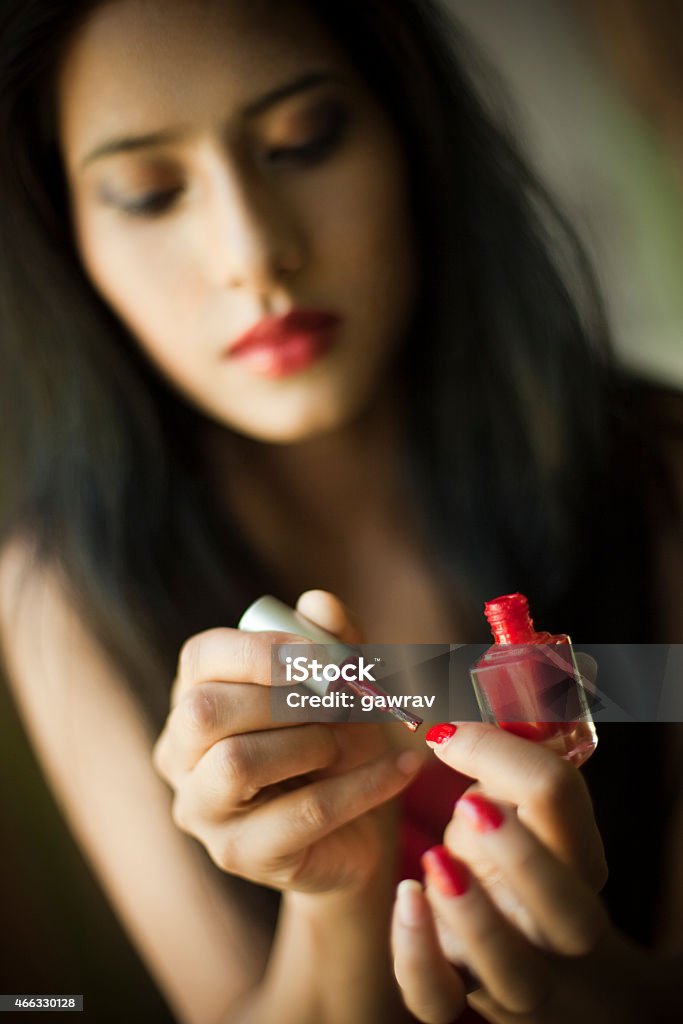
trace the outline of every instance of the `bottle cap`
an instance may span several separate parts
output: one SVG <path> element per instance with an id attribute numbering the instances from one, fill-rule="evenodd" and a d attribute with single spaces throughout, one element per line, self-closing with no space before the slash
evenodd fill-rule
<path id="1" fill-rule="evenodd" d="M 496 643 L 518 644 L 528 642 L 534 639 L 536 633 L 529 611 L 527 598 L 522 593 L 514 593 L 501 596 L 485 603 L 484 611 Z"/>

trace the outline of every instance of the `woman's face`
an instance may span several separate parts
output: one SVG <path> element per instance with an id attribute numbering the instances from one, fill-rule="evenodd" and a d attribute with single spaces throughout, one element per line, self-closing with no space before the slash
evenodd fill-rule
<path id="1" fill-rule="evenodd" d="M 89 278 L 162 373 L 187 399 L 218 421 L 252 438 L 283 443 L 303 440 L 341 425 L 379 394 L 384 372 L 413 310 L 417 273 L 403 155 L 392 123 L 332 39 L 298 6 L 284 2 L 260 4 L 243 0 L 116 0 L 97 9 L 74 37 L 65 55 L 59 82 L 60 139 L 70 188 L 77 243 Z M 294 309 L 321 310 L 341 317 L 336 327 L 275 342 L 226 356 L 226 349 L 265 316 L 278 317 Z"/>

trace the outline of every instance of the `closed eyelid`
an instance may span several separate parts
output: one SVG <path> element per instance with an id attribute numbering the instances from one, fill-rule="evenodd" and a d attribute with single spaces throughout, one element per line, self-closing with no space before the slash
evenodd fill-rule
<path id="1" fill-rule="evenodd" d="M 274 148 L 290 146 L 294 147 L 307 142 L 322 134 L 333 131 L 349 121 L 350 110 L 339 101 L 331 97 L 322 100 L 313 106 L 294 112 L 284 118 L 282 124 L 268 132 L 259 133 L 265 145 Z"/>

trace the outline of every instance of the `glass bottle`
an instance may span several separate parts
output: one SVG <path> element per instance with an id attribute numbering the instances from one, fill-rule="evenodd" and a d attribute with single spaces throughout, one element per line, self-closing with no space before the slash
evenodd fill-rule
<path id="1" fill-rule="evenodd" d="M 485 611 L 495 642 L 472 667 L 470 672 L 482 719 L 517 735 L 544 744 L 577 766 L 585 762 L 597 747 L 597 735 L 569 635 L 536 631 L 529 613 L 527 597 L 514 592 L 485 603 Z"/>

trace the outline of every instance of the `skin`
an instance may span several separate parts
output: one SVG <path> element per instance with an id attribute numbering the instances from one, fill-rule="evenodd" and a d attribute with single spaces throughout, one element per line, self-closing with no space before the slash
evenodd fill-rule
<path id="1" fill-rule="evenodd" d="M 199 19 L 194 4 L 123 1 L 96 10 L 66 53 L 59 85 L 60 139 L 71 192 L 78 247 L 91 280 L 162 373 L 188 399 L 215 420 L 249 437 L 281 444 L 317 436 L 349 421 L 374 396 L 410 314 L 416 286 L 415 256 L 406 201 L 406 177 L 399 143 L 390 121 L 333 42 L 294 5 L 270 5 L 267 14 L 246 3 L 203 2 Z M 260 376 L 240 361 L 224 359 L 224 348 L 267 313 L 280 314 L 301 306 L 334 311 L 344 318 L 332 351 L 306 371 L 275 380 Z M 274 90 L 315 72 L 332 79 L 297 92 L 251 117 L 244 109 Z M 97 153 L 116 139 L 161 133 L 169 139 L 131 151 Z M 328 139 L 325 151 L 314 158 L 295 155 L 292 148 Z M 152 195 L 160 206 L 156 213 L 134 206 Z"/>
<path id="2" fill-rule="evenodd" d="M 443 840 L 467 884 L 458 895 L 447 891 L 437 873 L 427 868 L 424 889 L 417 881 L 400 885 L 391 922 L 394 969 L 407 1006 L 425 1024 L 448 1024 L 469 1005 L 494 1024 L 569 1024 L 574 1021 L 664 1022 L 678 1018 L 680 1012 L 679 957 L 648 952 L 612 925 L 597 894 L 607 879 L 607 870 L 585 783 L 578 770 L 546 749 L 489 725 L 463 722 L 452 738 L 431 747 L 442 762 L 478 781 L 458 801 Z M 498 828 L 480 830 L 465 806 L 471 793 L 478 793 L 503 816 Z M 468 987 L 462 967 L 475 976 Z M 648 884 L 645 878 L 635 878 L 633 884 Z"/>
<path id="3" fill-rule="evenodd" d="M 235 474 L 244 495 L 268 496 L 277 482 L 283 517 L 253 520 L 254 502 L 240 509 L 262 550 L 293 580 L 303 508 L 314 523 L 306 550 L 311 566 L 326 565 L 332 540 L 348 540 L 348 521 L 367 543 L 362 563 L 392 593 L 391 565 L 419 553 L 392 475 L 393 409 L 382 386 L 412 311 L 417 289 L 416 257 L 408 211 L 406 169 L 394 127 L 333 42 L 295 5 L 275 5 L 265 14 L 245 3 L 123 2 L 97 9 L 74 37 L 65 55 L 58 90 L 60 139 L 70 190 L 77 243 L 87 274 L 157 369 L 211 421 L 210 446 L 216 467 L 239 436 L 251 466 Z M 173 816 L 179 828 L 200 840 L 219 868 L 283 891 L 280 933 L 264 980 L 254 998 L 254 1020 L 374 1021 L 401 1018 L 385 940 L 393 896 L 391 869 L 397 843 L 395 798 L 428 756 L 420 737 L 410 740 L 403 727 L 318 724 L 273 727 L 269 699 L 271 642 L 283 634 L 249 634 L 222 627 L 192 636 L 181 651 L 168 719 L 152 753 L 156 770 L 173 790 Z M 601 844 L 583 782 L 575 768 L 562 769 L 563 798 L 571 813 L 558 817 L 552 798 L 558 778 L 557 757 L 546 751 L 536 757 L 534 773 L 519 773 L 534 745 L 501 733 L 453 766 L 482 779 L 491 792 L 525 809 L 524 825 L 565 868 L 557 891 L 602 885 Z M 298 305 L 337 311 L 345 318 L 333 350 L 306 371 L 275 381 L 222 358 L 224 347 L 267 312 L 280 313 Z M 453 915 L 445 909 L 440 936 L 423 906 L 423 928 L 394 931 L 398 978 L 409 1004 L 422 1013 L 425 999 L 415 991 L 414 959 L 430 965 L 434 999 L 462 1005 L 462 989 L 449 966 L 450 990 L 441 991 Z M 319 129 L 321 101 L 342 107 L 349 119 L 341 140 L 314 164 L 272 161 L 274 150 L 303 144 Z M 364 637 L 346 607 L 329 592 L 307 591 L 296 605 L 305 615 L 349 643 Z M 310 71 L 338 74 L 339 81 L 298 93 L 251 119 L 244 107 Z M 451 640 L 449 620 L 436 600 L 426 616 L 438 637 L 412 617 L 414 641 Z M 163 143 L 103 155 L 113 139 L 165 132 Z M 149 192 L 173 197 L 154 217 L 130 211 Z M 340 549 L 349 593 L 364 592 L 366 579 L 352 580 L 358 564 Z M 350 484 L 359 471 L 376 484 L 357 502 Z M 399 757 L 399 748 L 413 742 L 422 754 Z M 496 889 L 495 873 L 481 880 L 482 893 Z M 533 975 L 536 960 L 519 966 Z M 289 505 L 300 511 L 288 521 Z"/>

